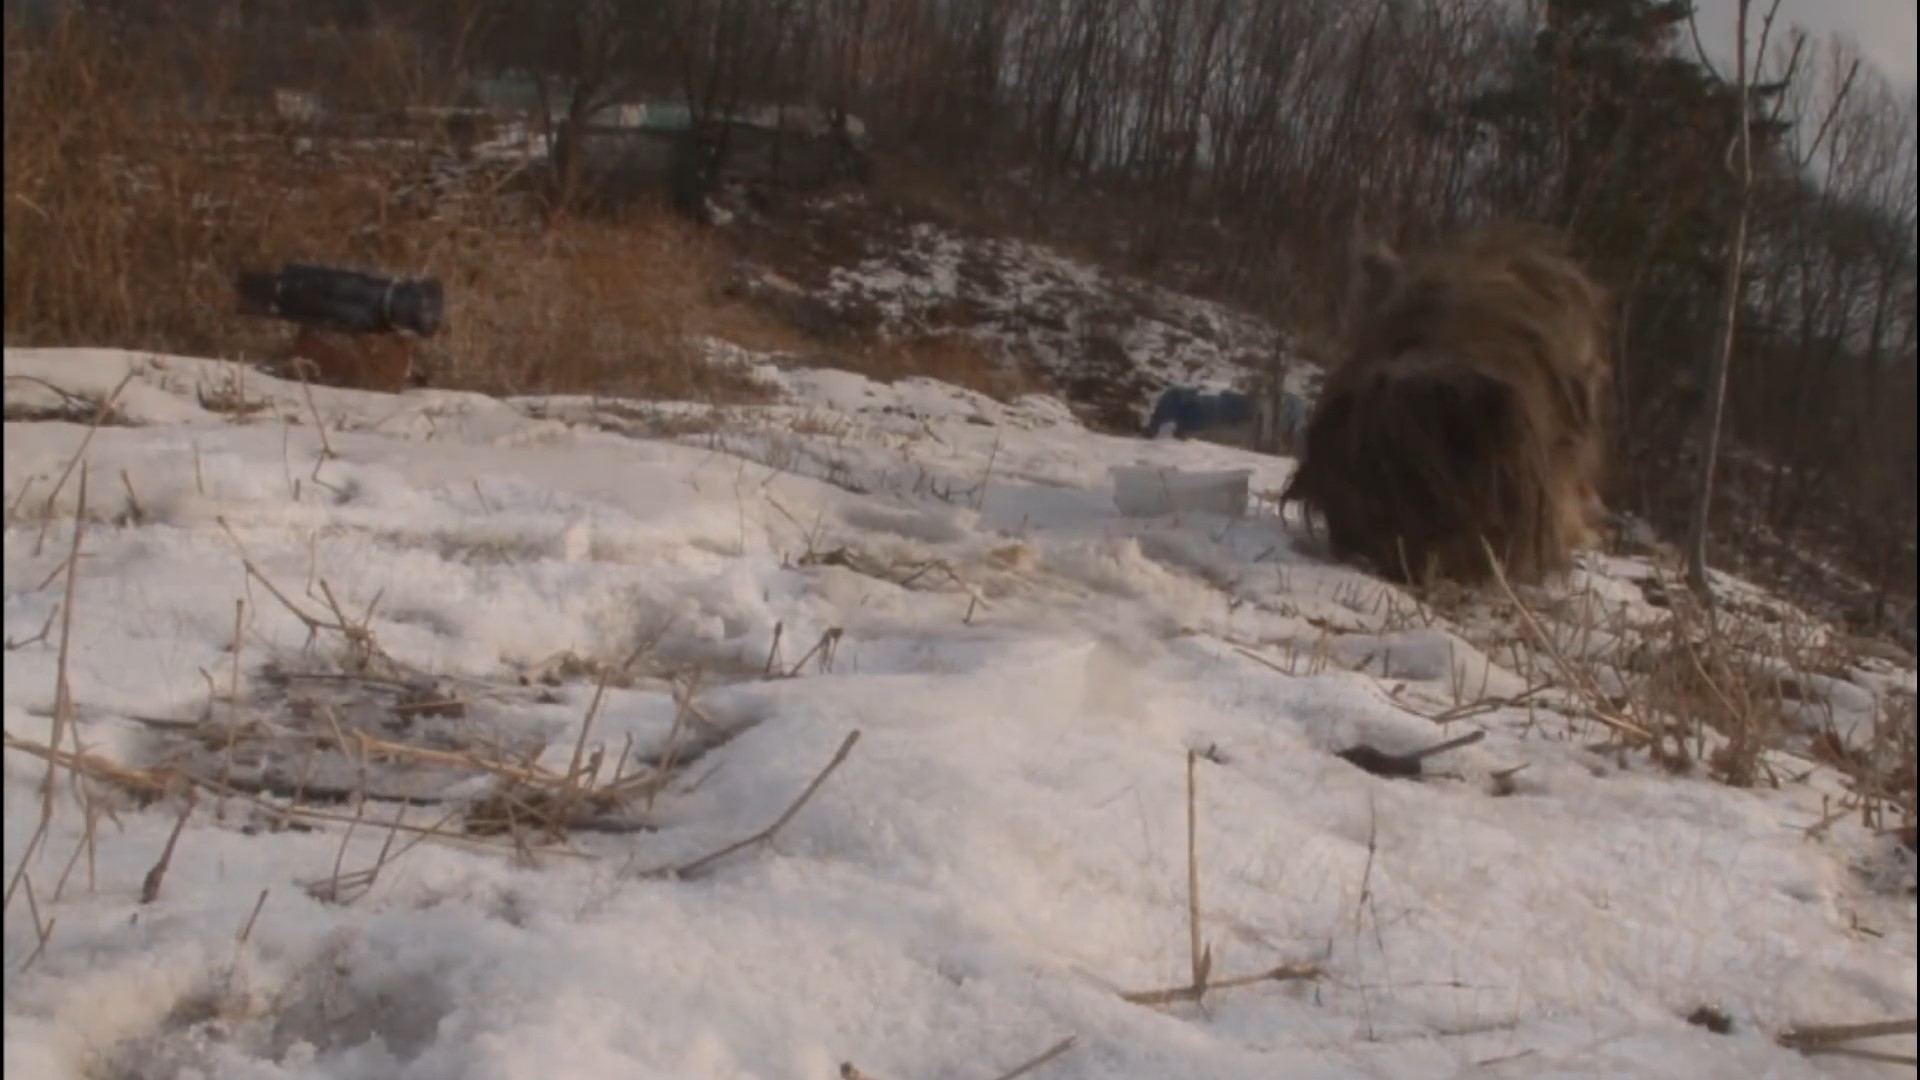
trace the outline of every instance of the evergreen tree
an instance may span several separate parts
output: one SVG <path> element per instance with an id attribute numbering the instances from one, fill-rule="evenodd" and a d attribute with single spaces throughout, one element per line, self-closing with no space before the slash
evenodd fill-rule
<path id="1" fill-rule="evenodd" d="M 1577 250 L 1615 290 L 1628 328 L 1618 381 L 1630 448 L 1655 441 L 1670 449 L 1699 402 L 1738 187 L 1728 153 L 1738 127 L 1739 91 L 1696 60 L 1686 26 L 1691 6 L 1683 0 L 1548 0 L 1541 23 L 1520 39 L 1499 79 L 1467 101 L 1465 121 L 1487 150 L 1482 162 L 1482 192 L 1494 213 L 1545 221 L 1567 229 Z M 1768 104 L 1786 88 L 1779 84 L 1754 87 L 1754 159 L 1763 172 L 1786 168 L 1779 148 L 1791 125 L 1770 118 Z"/>

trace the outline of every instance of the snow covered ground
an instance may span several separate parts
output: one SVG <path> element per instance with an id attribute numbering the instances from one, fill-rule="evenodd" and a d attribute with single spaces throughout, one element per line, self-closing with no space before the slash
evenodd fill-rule
<path id="1" fill-rule="evenodd" d="M 850 191 L 796 199 L 768 216 L 740 206 L 733 235 L 752 253 L 743 263 L 742 289 L 794 322 L 842 330 L 852 325 L 886 340 L 961 334 L 1032 385 L 1053 389 L 1109 430 L 1138 431 L 1160 392 L 1173 385 L 1220 389 L 1246 385 L 1262 376 L 1279 356 L 1289 360 L 1288 384 L 1296 393 L 1313 394 L 1320 373 L 1304 340 L 1233 306 L 1189 295 L 1038 243 L 1011 239 L 890 200 Z"/>
<path id="2" fill-rule="evenodd" d="M 732 411 L 579 399 L 504 402 L 442 391 L 393 396 L 298 388 L 206 361 L 94 351 L 8 351 L 5 441 L 5 1070 L 28 1080 L 579 1078 L 992 1078 L 1071 1036 L 1073 1046 L 1027 1075 L 1062 1080 L 1512 1077 L 1791 1078 L 1892 1076 L 1890 1066 L 1782 1050 L 1773 1036 L 1792 1027 L 1914 1015 L 1915 900 L 1873 876 L 1891 845 L 1849 815 L 1808 837 L 1842 785 L 1819 766 L 1777 790 L 1737 790 L 1605 751 L 1598 726 L 1516 705 L 1441 726 L 1428 718 L 1471 698 L 1515 694 L 1530 680 L 1365 575 L 1324 562 L 1277 517 L 1128 520 L 1113 511 L 1108 467 L 1138 462 L 1253 469 L 1256 490 L 1278 487 L 1288 463 L 1202 444 L 1147 443 L 1088 434 L 1049 398 L 998 404 L 922 380 L 885 387 L 837 371 L 776 371 L 790 404 Z M 1199 910 L 1215 981 L 1285 967 L 1291 976 L 1212 992 L 1202 1006 L 1125 1000 L 1189 982 L 1186 775 L 1195 764 Z M 1487 738 L 1436 760 L 1426 781 L 1381 779 L 1334 756 L 1356 742 L 1409 750 L 1479 727 Z M 33 855 L 48 745 L 88 754 L 85 786 L 62 771 L 47 832 Z M 14 418 L 113 389 L 130 370 L 109 425 Z M 1574 584 L 1611 605 L 1639 604 L 1626 564 L 1605 559 Z M 203 781 L 185 826 L 177 793 L 139 805 L 128 792 L 180 772 Z M 1913 681 L 1889 670 L 1832 688 L 1837 708 Z M 770 842 L 700 861 L 777 820 L 846 751 Z M 88 508 L 69 612 L 62 604 L 82 475 Z M 1687 1022 L 1704 1005 L 1733 1018 L 1730 1035 Z M 72 710 L 57 708 L 63 615 Z M 542 835 L 558 805 L 578 811 L 565 835 Z"/>

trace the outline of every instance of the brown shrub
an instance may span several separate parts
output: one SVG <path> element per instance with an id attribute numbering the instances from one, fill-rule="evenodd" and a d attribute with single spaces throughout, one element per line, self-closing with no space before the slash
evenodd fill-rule
<path id="1" fill-rule="evenodd" d="M 1434 576 L 1472 583 L 1491 573 L 1483 544 L 1490 545 L 1510 576 L 1523 581 L 1563 568 L 1576 548 L 1592 544 L 1601 511 L 1598 490 L 1605 446 L 1601 413 L 1607 377 L 1605 295 L 1549 234 L 1510 224 L 1470 232 L 1448 245 L 1404 259 L 1380 248 L 1358 259 L 1342 357 L 1326 381 L 1305 432 L 1304 452 L 1282 498 L 1300 503 L 1324 522 L 1336 556 L 1364 559 L 1389 578 Z"/>
<path id="2" fill-rule="evenodd" d="M 492 393 L 590 392 L 624 396 L 739 401 L 764 395 L 764 389 L 737 370 L 710 362 L 696 341 L 715 282 L 712 251 L 698 229 L 665 212 L 643 211 L 609 222 L 558 221 L 544 231 L 501 232 L 475 245 L 449 283 L 449 328 L 435 343 L 434 382 Z"/>

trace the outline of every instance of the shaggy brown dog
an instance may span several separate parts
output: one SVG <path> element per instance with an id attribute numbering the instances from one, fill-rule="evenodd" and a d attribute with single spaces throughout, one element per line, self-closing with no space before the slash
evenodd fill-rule
<path id="1" fill-rule="evenodd" d="M 1450 245 L 1404 259 L 1382 247 L 1358 259 L 1341 363 L 1329 375 L 1308 423 L 1297 469 L 1282 496 L 1323 520 L 1336 557 L 1364 559 L 1383 575 L 1401 581 L 1437 576 L 1472 584 L 1491 575 L 1485 545 L 1515 580 L 1531 580 L 1569 566 L 1574 549 L 1593 544 L 1602 509 L 1597 492 L 1604 451 L 1602 409 L 1608 377 L 1606 295 L 1546 232 L 1506 224 L 1463 235 Z"/>

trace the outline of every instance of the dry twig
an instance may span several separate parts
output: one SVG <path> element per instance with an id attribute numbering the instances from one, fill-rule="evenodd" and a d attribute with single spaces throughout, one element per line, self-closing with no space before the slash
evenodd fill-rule
<path id="1" fill-rule="evenodd" d="M 139 899 L 142 905 L 149 904 L 157 899 L 180 837 L 196 804 L 194 789 L 189 788 L 184 803 L 157 861 L 144 878 Z"/>
<path id="2" fill-rule="evenodd" d="M 684 879 L 695 876 L 702 870 L 743 849 L 772 840 L 797 814 L 822 786 L 831 774 L 844 763 L 860 736 L 860 730 L 855 729 L 846 736 L 829 762 L 775 821 L 751 835 L 708 854 L 678 866 L 660 868 L 641 875 L 647 877 L 668 877 Z"/>
<path id="3" fill-rule="evenodd" d="M 1215 979 L 1211 974 L 1214 957 L 1210 946 L 1202 938 L 1198 887 L 1196 754 L 1190 750 L 1187 759 L 1187 773 L 1190 981 L 1187 985 L 1164 989 L 1122 993 L 1122 999 L 1134 1004 L 1156 1006 L 1188 1001 L 1201 1003 L 1208 991 L 1230 989 L 1271 981 L 1286 981 L 1318 978 L 1323 973 L 1318 966 L 1310 963 L 1287 963 L 1253 974 Z"/>
<path id="4" fill-rule="evenodd" d="M 1913 1055 L 1898 1055 L 1849 1047 L 1845 1044 L 1863 1040 L 1916 1034 L 1920 1024 L 1913 1018 L 1901 1020 L 1835 1025 L 1813 1025 L 1800 1027 L 1780 1035 L 1777 1040 L 1781 1046 L 1809 1055 L 1843 1056 L 1884 1063 L 1910 1066 L 1916 1063 Z"/>
<path id="5" fill-rule="evenodd" d="M 1615 714 L 1605 706 L 1606 698 L 1590 680 L 1581 676 L 1567 660 L 1532 611 L 1519 597 L 1508 580 L 1504 569 L 1490 544 L 1483 537 L 1482 546 L 1496 583 L 1517 612 L 1523 623 L 1569 686 L 1582 694 L 1596 719 L 1610 729 L 1644 746 L 1655 741 L 1651 733 L 1639 724 Z"/>
<path id="6" fill-rule="evenodd" d="M 1028 1075 L 1070 1051 L 1077 1043 L 1077 1036 L 1067 1036 L 1039 1054 L 995 1076 L 992 1080 L 1016 1080 L 1020 1077 Z M 837 1073 L 842 1080 L 879 1080 L 881 1079 L 859 1069 L 852 1062 L 843 1062 Z"/>

